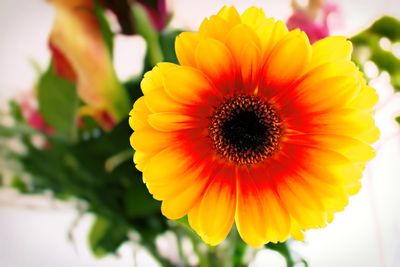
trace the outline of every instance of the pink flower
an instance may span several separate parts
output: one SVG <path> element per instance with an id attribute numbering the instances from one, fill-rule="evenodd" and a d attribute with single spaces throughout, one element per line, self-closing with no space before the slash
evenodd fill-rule
<path id="1" fill-rule="evenodd" d="M 135 4 L 141 5 L 139 6 L 144 9 L 154 29 L 159 32 L 163 31 L 167 24 L 170 16 L 167 6 L 166 0 L 101 0 L 100 2 L 109 10 L 113 13 L 118 21 L 120 28 L 121 34 L 131 35 L 137 33 L 136 28 L 141 26 L 139 25 L 134 25 L 134 20 L 132 16 L 132 9 L 136 8 Z"/>
<path id="2" fill-rule="evenodd" d="M 139 2 L 145 9 L 148 15 L 153 26 L 156 30 L 160 32 L 164 29 L 168 22 L 169 16 L 168 10 L 167 9 L 166 0 L 157 0 L 153 1 L 143 0 L 138 0 L 138 4 Z"/>
<path id="3" fill-rule="evenodd" d="M 26 121 L 28 125 L 37 130 L 41 132 L 46 133 L 50 135 L 54 132 L 53 128 L 47 124 L 43 118 L 42 114 L 38 111 L 37 107 L 33 104 L 33 99 L 30 99 L 29 96 L 23 98 L 20 102 L 20 106 L 22 113 L 22 114 Z"/>
<path id="4" fill-rule="evenodd" d="M 324 3 L 324 1 L 318 0 L 310 0 L 308 6 L 304 8 L 300 6 L 293 0 L 293 7 L 294 11 L 287 21 L 287 25 L 290 30 L 297 28 L 299 28 L 307 33 L 310 41 L 312 43 L 327 36 L 329 36 L 330 32 L 328 20 L 329 15 L 333 13 L 338 12 L 338 8 L 335 4 L 329 3 Z"/>

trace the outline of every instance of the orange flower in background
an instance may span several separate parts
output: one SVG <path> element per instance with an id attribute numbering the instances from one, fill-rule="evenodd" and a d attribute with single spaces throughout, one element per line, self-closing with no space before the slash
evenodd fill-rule
<path id="1" fill-rule="evenodd" d="M 50 0 L 56 9 L 55 19 L 50 38 L 50 47 L 53 53 L 54 68 L 58 75 L 73 81 L 77 82 L 78 93 L 81 98 L 88 106 L 83 109 L 83 113 L 92 115 L 102 123 L 105 128 L 110 128 L 115 123 L 124 117 L 129 109 L 129 103 L 127 94 L 119 82 L 112 64 L 112 59 L 102 35 L 99 23 L 95 15 L 95 1 L 91 0 Z"/>
<path id="2" fill-rule="evenodd" d="M 262 9 L 251 7 L 240 16 L 234 7 L 225 7 L 216 15 L 204 20 L 198 32 L 185 32 L 177 37 L 175 46 L 180 65 L 162 62 L 146 74 L 141 85 L 144 96 L 137 100 L 130 114 L 130 123 L 134 131 L 131 139 L 136 167 L 143 172 L 143 179 L 154 198 L 162 201 L 162 212 L 168 218 L 177 219 L 187 215 L 191 226 L 205 242 L 214 246 L 224 240 L 235 222 L 242 239 L 249 244 L 256 247 L 268 242 L 285 241 L 291 236 L 301 238 L 303 230 L 322 227 L 332 220 L 334 213 L 342 210 L 348 204 L 348 197 L 359 190 L 363 170 L 367 161 L 375 156 L 370 144 L 378 139 L 379 133 L 373 121 L 373 107 L 377 99 L 374 89 L 368 86 L 358 69 L 350 60 L 353 45 L 343 37 L 328 37 L 311 45 L 305 33 L 299 30 L 288 31 L 284 23 L 265 16 Z"/>

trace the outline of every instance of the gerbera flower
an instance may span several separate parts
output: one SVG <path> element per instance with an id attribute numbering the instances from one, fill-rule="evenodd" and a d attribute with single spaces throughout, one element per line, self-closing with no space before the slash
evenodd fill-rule
<path id="1" fill-rule="evenodd" d="M 343 37 L 330 37 L 317 42 L 311 46 L 305 33 L 299 30 L 288 31 L 284 23 L 266 17 L 261 9 L 249 8 L 241 15 L 232 7 L 224 7 L 218 14 L 204 20 L 198 32 L 185 32 L 178 36 L 175 45 L 180 65 L 161 63 L 146 74 L 141 84 L 144 96 L 137 100 L 130 114 L 130 123 L 134 131 L 130 142 L 135 150 L 134 160 L 137 168 L 143 172 L 143 179 L 154 198 L 162 201 L 162 212 L 167 218 L 176 219 L 188 215 L 189 223 L 205 242 L 214 245 L 224 240 L 235 222 L 242 239 L 254 247 L 269 242 L 285 241 L 291 235 L 299 238 L 302 230 L 323 227 L 332 219 L 334 213 L 343 209 L 348 201 L 348 196 L 357 192 L 365 163 L 375 155 L 369 144 L 377 140 L 379 133 L 374 124 L 372 108 L 377 99 L 374 89 L 368 86 L 357 68 L 350 60 L 352 44 Z"/>

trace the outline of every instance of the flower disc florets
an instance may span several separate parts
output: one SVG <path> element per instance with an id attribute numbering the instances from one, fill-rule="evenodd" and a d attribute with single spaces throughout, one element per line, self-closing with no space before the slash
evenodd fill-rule
<path id="1" fill-rule="evenodd" d="M 210 119 L 209 132 L 209 136 L 217 152 L 224 158 L 238 164 L 254 164 L 260 162 L 265 159 L 275 151 L 279 146 L 279 140 L 282 131 L 281 120 L 272 106 L 263 99 L 254 95 L 240 95 L 226 99 L 223 103 L 216 107 Z"/>

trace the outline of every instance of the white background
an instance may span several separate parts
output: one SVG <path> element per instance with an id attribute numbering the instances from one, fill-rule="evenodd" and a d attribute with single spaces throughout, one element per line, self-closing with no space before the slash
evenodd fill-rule
<path id="1" fill-rule="evenodd" d="M 382 139 L 377 145 L 377 157 L 370 163 L 363 181 L 363 187 L 359 194 L 351 198 L 350 203 L 344 212 L 337 215 L 333 223 L 324 229 L 308 231 L 305 244 L 296 244 L 295 249 L 309 261 L 311 267 L 357 267 L 361 266 L 374 267 L 393 267 L 400 266 L 400 215 L 398 211 L 400 202 L 400 163 L 400 142 L 398 126 L 393 122 L 392 117 L 400 112 L 400 97 L 393 94 L 387 83 L 387 77 L 383 76 L 374 83 L 381 97 L 377 113 L 377 120 L 382 132 Z M 86 235 L 93 218 L 89 215 L 83 216 L 72 232 L 75 241 L 71 242 L 68 238 L 67 234 L 78 214 L 74 204 L 57 202 L 46 197 L 22 197 L 10 190 L 1 190 L 0 195 L 0 267 L 105 266 L 136 266 L 132 255 L 137 254 L 137 266 L 155 266 L 150 258 L 141 250 L 126 244 L 119 251 L 120 257 L 111 256 L 99 261 L 94 259 L 87 247 Z M 47 47 L 47 37 L 50 30 L 53 17 L 53 8 L 46 1 L 32 0 L 0 0 L 0 103 L 4 103 L 7 98 L 20 95 L 22 91 L 30 91 L 36 81 L 36 74 L 30 62 L 34 61 L 44 69 L 47 65 L 49 54 Z M 254 5 L 263 7 L 269 16 L 285 19 L 290 15 L 290 5 L 288 0 L 240 1 L 204 0 L 200 1 L 182 0 L 176 0 L 168 2 L 176 14 L 172 25 L 195 30 L 203 18 L 217 12 L 223 4 L 234 4 L 242 11 L 249 6 Z M 400 2 L 396 0 L 377 1 L 369 0 L 336 1 L 342 8 L 343 25 L 333 32 L 349 36 L 365 27 L 382 14 L 391 14 L 400 17 Z M 131 38 L 121 37 L 117 40 L 115 49 L 116 57 L 115 62 L 119 76 L 124 79 L 140 71 L 144 45 L 143 41 L 138 37 Z M 283 266 L 280 258 L 270 252 L 260 252 L 252 266 Z"/>

